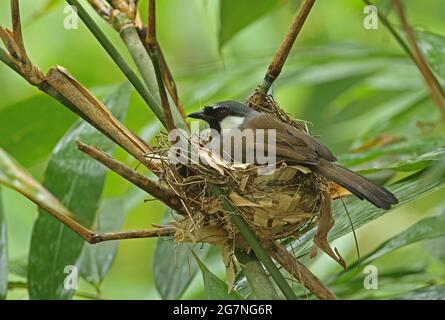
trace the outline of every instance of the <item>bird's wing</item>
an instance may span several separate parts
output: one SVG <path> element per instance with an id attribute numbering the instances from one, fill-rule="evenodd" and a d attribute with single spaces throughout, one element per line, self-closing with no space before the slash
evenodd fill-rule
<path id="1" fill-rule="evenodd" d="M 318 160 L 321 158 L 331 162 L 336 161 L 335 156 L 327 148 L 305 132 L 301 131 L 266 114 L 256 114 L 256 115 L 245 120 L 240 129 L 252 128 L 268 130 L 269 129 L 276 129 L 276 150 L 277 158 L 282 158 L 286 160 L 294 160 L 295 162 L 311 164 L 317 164 Z"/>

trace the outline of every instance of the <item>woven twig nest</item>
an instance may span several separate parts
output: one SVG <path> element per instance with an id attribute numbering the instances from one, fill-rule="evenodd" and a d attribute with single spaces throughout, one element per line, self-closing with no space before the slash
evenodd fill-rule
<path id="1" fill-rule="evenodd" d="M 314 243 L 338 262 L 344 266 L 344 262 L 340 255 L 332 250 L 327 241 L 327 235 L 334 222 L 331 212 L 331 198 L 342 195 L 344 190 L 303 166 L 289 165 L 283 162 L 278 163 L 274 172 L 266 175 L 258 173 L 259 166 L 251 164 L 228 163 L 205 147 L 199 147 L 197 151 L 204 163 L 190 163 L 173 166 L 168 162 L 166 142 L 159 142 L 162 146 L 153 158 L 160 160 L 164 168 L 161 182 L 167 185 L 182 199 L 187 214 L 181 219 L 170 222 L 177 228 L 175 236 L 176 242 L 200 242 L 221 245 L 230 289 L 233 283 L 235 272 L 234 248 L 240 247 L 244 250 L 250 250 L 238 234 L 230 218 L 230 213 L 224 210 L 219 199 L 212 196 L 209 190 L 214 186 L 218 186 L 261 241 L 267 241 L 292 237 L 298 238 L 301 232 L 305 231 L 318 224 Z M 290 119 L 288 115 L 282 111 L 271 97 L 258 90 L 246 103 L 256 110 L 268 113 L 302 130 L 307 130 L 306 123 Z M 315 245 L 311 255 L 316 255 Z"/>

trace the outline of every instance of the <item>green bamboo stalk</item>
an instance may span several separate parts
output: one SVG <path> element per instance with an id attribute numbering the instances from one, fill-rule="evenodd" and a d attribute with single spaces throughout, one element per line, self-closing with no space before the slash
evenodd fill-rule
<path id="1" fill-rule="evenodd" d="M 298 300 L 292 289 L 289 285 L 286 280 L 270 257 L 266 250 L 262 246 L 243 218 L 239 215 L 233 205 L 228 200 L 223 193 L 218 187 L 211 185 L 211 191 L 214 196 L 220 198 L 223 209 L 231 214 L 231 221 L 237 228 L 245 240 L 253 250 L 258 258 L 263 264 L 286 298 L 290 300 Z"/>
<path id="2" fill-rule="evenodd" d="M 240 250 L 236 252 L 236 257 L 237 259 L 243 267 L 244 272 L 248 282 L 256 298 L 260 300 L 278 300 L 279 298 L 278 294 L 273 284 L 261 263 L 253 252 L 248 254 Z"/>
<path id="3" fill-rule="evenodd" d="M 150 92 L 157 100 L 159 102 L 160 100 L 156 78 L 153 64 L 143 44 L 140 39 L 138 32 L 134 26 L 128 26 L 123 29 L 120 33 L 121 37 L 129 51 L 143 79 L 146 86 Z"/>
<path id="4" fill-rule="evenodd" d="M 150 92 L 155 98 L 159 106 L 160 103 L 162 109 L 162 102 L 160 98 L 158 81 L 155 70 L 155 61 L 152 61 L 144 45 L 141 40 L 138 32 L 134 26 L 128 26 L 121 31 L 120 35 L 132 57 L 143 79 L 146 86 Z M 187 130 L 187 126 L 182 116 L 177 108 L 170 108 L 174 122 L 179 128 Z M 170 106 L 176 105 L 169 95 L 166 95 Z M 165 119 L 164 111 L 162 111 Z"/>
<path id="5" fill-rule="evenodd" d="M 135 73 L 126 62 L 116 48 L 94 21 L 89 15 L 87 11 L 83 8 L 77 0 L 66 0 L 71 6 L 75 7 L 78 15 L 105 50 L 131 83 L 142 98 L 148 105 L 162 123 L 165 124 L 165 120 L 162 109 L 156 99 L 147 89 Z"/>

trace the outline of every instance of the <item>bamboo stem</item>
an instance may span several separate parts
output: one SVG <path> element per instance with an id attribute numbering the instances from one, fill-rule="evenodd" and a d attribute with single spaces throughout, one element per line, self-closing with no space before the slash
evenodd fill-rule
<path id="1" fill-rule="evenodd" d="M 279 48 L 275 54 L 270 65 L 269 66 L 262 85 L 260 87 L 263 91 L 267 93 L 275 80 L 277 79 L 281 72 L 285 62 L 300 32 L 316 0 L 305 0 L 301 8 L 290 29 L 283 40 Z"/>
<path id="2" fill-rule="evenodd" d="M 76 7 L 78 15 L 109 55 L 131 83 L 143 99 L 153 111 L 160 121 L 164 124 L 165 120 L 158 104 L 155 98 L 147 89 L 114 46 L 111 42 L 94 21 L 88 14 L 86 10 L 81 6 L 78 0 L 65 0 L 72 6 Z"/>
<path id="3" fill-rule="evenodd" d="M 243 267 L 245 275 L 250 286 L 256 298 L 260 300 L 278 300 L 279 298 L 278 294 L 273 284 L 261 263 L 253 252 L 245 253 L 244 251 L 238 250 L 236 253 L 236 257 L 237 259 Z"/>
<path id="4" fill-rule="evenodd" d="M 296 300 L 297 298 L 295 294 L 289 285 L 286 280 L 272 260 L 267 251 L 263 247 L 255 235 L 244 220 L 238 213 L 235 208 L 224 195 L 220 189 L 212 185 L 211 192 L 214 196 L 220 199 L 223 209 L 230 213 L 231 213 L 231 221 L 237 228 L 245 240 L 255 253 L 258 258 L 263 264 L 286 298 L 290 300 Z"/>

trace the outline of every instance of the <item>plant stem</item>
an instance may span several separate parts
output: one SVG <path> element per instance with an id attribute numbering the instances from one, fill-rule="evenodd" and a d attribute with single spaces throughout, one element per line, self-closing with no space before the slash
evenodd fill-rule
<path id="1" fill-rule="evenodd" d="M 231 220 L 246 241 L 253 250 L 258 258 L 263 264 L 286 298 L 290 300 L 296 300 L 297 298 L 295 294 L 267 252 L 262 246 L 243 218 L 238 214 L 235 208 L 228 200 L 220 189 L 213 185 L 211 185 L 211 192 L 215 197 L 220 198 L 223 209 L 230 213 L 231 213 Z"/>
<path id="2" fill-rule="evenodd" d="M 243 265 L 244 272 L 256 298 L 260 300 L 278 300 L 279 298 L 274 286 L 265 270 L 264 270 L 263 266 L 254 253 L 252 252 L 248 254 L 243 251 L 239 250 L 236 253 L 237 260 Z"/>
<path id="3" fill-rule="evenodd" d="M 275 54 L 265 76 L 263 83 L 260 87 L 263 91 L 267 93 L 273 83 L 281 73 L 282 69 L 287 58 L 296 40 L 298 35 L 302 28 L 316 0 L 305 0 L 300 10 L 300 11 L 290 29 L 283 40 L 279 48 Z"/>
<path id="4" fill-rule="evenodd" d="M 134 26 L 128 26 L 121 31 L 120 35 L 132 57 L 139 71 L 148 90 L 156 100 L 156 112 L 163 116 L 162 109 L 159 103 L 160 100 L 153 65 L 148 54 L 145 49 L 145 48 L 140 40 L 138 32 Z"/>
<path id="5" fill-rule="evenodd" d="M 378 10 L 378 15 L 379 19 L 382 23 L 388 30 L 394 38 L 396 41 L 409 56 L 417 66 L 419 69 L 420 67 L 418 61 L 409 46 L 404 40 L 402 37 L 392 25 L 386 17 L 386 16 L 379 11 Z M 432 73 L 432 80 L 435 86 L 439 89 L 441 95 L 445 100 L 445 91 L 436 77 Z M 374 5 L 368 0 L 362 0 L 368 5 Z"/>
<path id="6" fill-rule="evenodd" d="M 336 295 L 325 286 L 322 281 L 315 276 L 305 265 L 301 263 L 293 256 L 280 244 L 273 240 L 268 243 L 269 252 L 271 257 L 272 257 L 295 278 L 300 284 L 306 288 L 313 294 L 320 299 L 325 300 L 335 300 L 337 299 Z"/>
<path id="7" fill-rule="evenodd" d="M 10 59 L 8 53 L 2 48 L 0 48 L 0 61 L 1 61 L 12 69 L 18 73 L 19 73 L 19 71 L 17 67 L 15 65 Z"/>
<path id="8" fill-rule="evenodd" d="M 166 121 L 166 127 L 169 132 L 175 128 L 175 124 L 172 115 L 168 99 L 166 90 L 164 85 L 162 72 L 160 66 L 157 42 L 156 37 L 156 11 L 155 0 L 149 0 L 149 23 L 147 37 L 147 43 L 149 50 L 150 55 L 152 60 L 158 86 L 159 94 Z M 137 35 L 137 39 L 139 39 L 139 35 Z"/>
<path id="9" fill-rule="evenodd" d="M 76 7 L 78 15 L 113 60 L 138 92 L 142 98 L 148 105 L 163 124 L 165 124 L 165 120 L 159 105 L 156 100 L 140 80 L 111 42 L 77 0 L 66 0 L 70 5 Z"/>
<path id="10" fill-rule="evenodd" d="M 412 56 L 417 66 L 430 90 L 433 101 L 435 102 L 441 112 L 443 121 L 445 121 L 445 96 L 441 95 L 442 88 L 432 72 L 429 67 L 422 53 L 419 48 L 413 31 L 407 20 L 400 0 L 393 0 L 395 7 L 409 43 L 411 47 Z"/>

